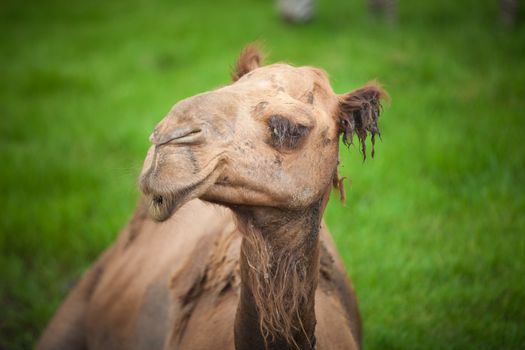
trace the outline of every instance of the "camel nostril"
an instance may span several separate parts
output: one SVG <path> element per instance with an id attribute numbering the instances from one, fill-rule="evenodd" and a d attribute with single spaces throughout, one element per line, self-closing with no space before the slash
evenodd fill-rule
<path id="1" fill-rule="evenodd" d="M 160 132 L 157 130 L 154 131 L 150 137 L 150 142 L 156 145 L 160 145 L 165 144 L 170 142 L 175 143 L 193 143 L 199 141 L 201 137 L 202 133 L 202 129 L 198 127 L 184 127 L 170 130 L 166 132 Z"/>

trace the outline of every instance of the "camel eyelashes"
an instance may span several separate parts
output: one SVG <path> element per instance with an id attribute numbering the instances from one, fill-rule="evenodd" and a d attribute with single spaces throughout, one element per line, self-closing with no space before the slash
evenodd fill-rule
<path id="1" fill-rule="evenodd" d="M 310 129 L 306 126 L 301 124 L 292 122 L 287 118 L 280 115 L 273 115 L 268 120 L 268 126 L 271 136 L 269 142 L 273 147 L 281 149 L 296 149 L 301 143 L 305 136 L 309 133 Z"/>

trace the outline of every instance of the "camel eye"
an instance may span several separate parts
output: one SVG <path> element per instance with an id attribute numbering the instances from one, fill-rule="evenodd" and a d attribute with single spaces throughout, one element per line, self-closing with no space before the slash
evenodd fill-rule
<path id="1" fill-rule="evenodd" d="M 268 126 L 271 136 L 269 143 L 276 148 L 291 149 L 297 148 L 310 130 L 307 126 L 290 121 L 289 119 L 280 115 L 273 115 L 268 120 Z"/>

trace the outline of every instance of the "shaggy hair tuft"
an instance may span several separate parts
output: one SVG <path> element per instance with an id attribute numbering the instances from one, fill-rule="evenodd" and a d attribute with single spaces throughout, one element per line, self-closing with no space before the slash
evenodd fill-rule
<path id="1" fill-rule="evenodd" d="M 233 81 L 236 81 L 246 74 L 255 69 L 261 66 L 263 60 L 263 56 L 261 52 L 260 45 L 257 43 L 252 43 L 247 46 L 242 50 L 236 63 L 235 68 L 231 75 Z"/>
<path id="2" fill-rule="evenodd" d="M 389 100 L 388 95 L 377 82 L 373 81 L 365 85 L 364 87 L 344 95 L 340 103 L 340 113 L 339 117 L 340 129 L 343 138 L 343 142 L 347 145 L 353 144 L 353 135 L 356 134 L 360 143 L 363 159 L 366 159 L 366 140 L 369 133 L 371 136 L 372 149 L 371 153 L 372 159 L 374 155 L 375 136 L 381 134 L 378 126 L 378 121 L 382 107 L 381 100 Z"/>
<path id="3" fill-rule="evenodd" d="M 245 257 L 251 271 L 248 282 L 252 287 L 252 292 L 259 315 L 259 328 L 266 344 L 273 341 L 277 338 L 283 338 L 289 345 L 301 350 L 295 339 L 294 335 L 301 332 L 306 335 L 299 313 L 301 306 L 307 303 L 311 291 L 306 280 L 308 273 L 304 259 L 297 247 L 280 250 L 273 249 L 260 231 L 256 229 L 252 223 L 248 222 L 243 225 L 244 238 L 243 243 L 250 255 Z"/>

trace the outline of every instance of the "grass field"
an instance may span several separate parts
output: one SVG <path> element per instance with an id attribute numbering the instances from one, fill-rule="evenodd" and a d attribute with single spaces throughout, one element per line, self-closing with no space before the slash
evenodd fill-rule
<path id="1" fill-rule="evenodd" d="M 325 215 L 356 288 L 364 321 L 365 349 L 525 349 L 525 149 L 522 143 L 525 137 L 525 26 L 509 32 L 498 27 L 496 1 L 399 1 L 399 23 L 394 27 L 367 16 L 363 1 L 320 1 L 316 21 L 304 26 L 292 26 L 279 22 L 270 1 L 193 1 L 67 1 L 25 2 L 6 0 L 0 6 L 0 231 L 0 349 L 29 349 L 75 280 L 113 239 L 130 216 L 139 194 L 136 181 L 153 127 L 177 100 L 228 82 L 233 61 L 244 44 L 257 39 L 265 43 L 270 62 L 281 61 L 319 66 L 328 70 L 335 90 L 341 93 L 356 88 L 373 78 L 379 79 L 391 94 L 392 104 L 386 107 L 381 123 L 383 139 L 376 147 L 376 159 L 363 163 L 356 148 L 342 148 L 342 174 L 351 180 L 346 207 L 333 198 Z"/>

